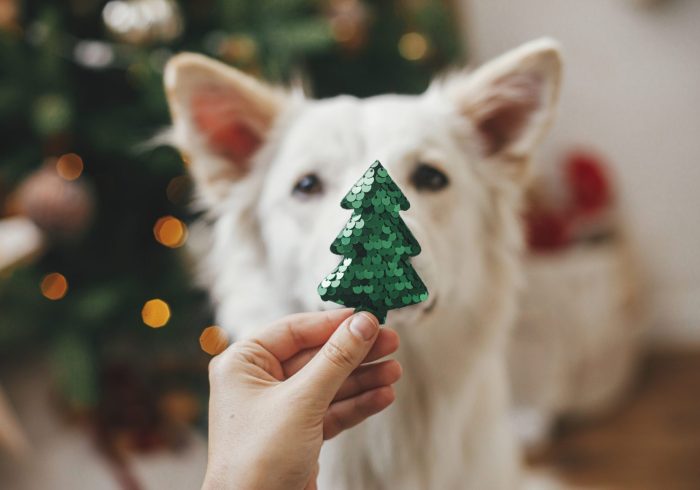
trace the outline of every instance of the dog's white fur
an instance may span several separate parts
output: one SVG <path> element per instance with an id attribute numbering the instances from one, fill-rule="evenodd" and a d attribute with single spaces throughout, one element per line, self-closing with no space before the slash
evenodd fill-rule
<path id="1" fill-rule="evenodd" d="M 173 144 L 187 155 L 201 202 L 208 212 L 209 241 L 201 252 L 202 280 L 210 289 L 219 322 L 239 336 L 253 335 L 257 327 L 282 314 L 333 307 L 320 301 L 315 286 L 339 260 L 327 247 L 349 216 L 339 205 L 341 197 L 373 160 L 380 159 L 413 205 L 403 216 L 424 250 L 412 261 L 430 290 L 430 302 L 390 312 L 386 326 L 398 330 L 402 343 L 397 355 L 405 371 L 392 407 L 326 444 L 321 457 L 320 489 L 441 489 L 514 490 L 524 484 L 517 446 L 509 424 L 505 348 L 515 315 L 520 272 L 521 231 L 518 212 L 530 156 L 551 122 L 559 90 L 561 65 L 558 44 L 544 38 L 524 45 L 471 72 L 459 72 L 437 81 L 421 96 L 385 95 L 362 100 L 345 96 L 316 101 L 307 99 L 301 93 L 280 91 L 222 64 L 194 54 L 179 54 L 167 64 L 165 82 L 174 122 Z M 409 178 L 418 163 L 426 161 L 448 175 L 450 186 L 436 193 L 417 192 Z M 324 183 L 323 194 L 302 198 L 291 193 L 295 182 L 308 173 L 316 173 Z M 221 130 L 229 125 L 245 132 L 244 138 L 221 144 Z M 209 97 L 202 122 L 198 96 Z"/>

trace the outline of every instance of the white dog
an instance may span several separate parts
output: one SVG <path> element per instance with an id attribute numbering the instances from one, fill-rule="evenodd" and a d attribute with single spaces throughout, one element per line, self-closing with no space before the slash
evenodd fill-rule
<path id="1" fill-rule="evenodd" d="M 411 202 L 411 209 L 402 215 L 423 249 L 412 261 L 430 291 L 430 301 L 388 313 L 387 326 L 399 332 L 402 344 L 397 355 L 405 371 L 393 407 L 327 443 L 321 455 L 320 488 L 338 490 L 409 489 L 511 490 L 522 487 L 525 479 L 510 424 L 505 349 L 515 316 L 520 274 L 521 230 L 518 211 L 531 155 L 552 120 L 559 90 L 561 65 L 557 43 L 538 39 L 506 54 L 471 73 L 457 73 L 436 82 L 421 96 L 385 95 L 364 100 L 344 96 L 314 102 L 300 93 L 277 90 L 223 64 L 192 54 L 177 55 L 167 64 L 165 83 L 174 121 L 173 142 L 185 155 L 211 223 L 210 241 L 201 252 L 202 277 L 216 304 L 218 322 L 239 336 L 247 336 L 273 318 L 292 312 L 335 307 L 320 300 L 315 287 L 341 258 L 330 253 L 329 245 L 350 215 L 338 205 L 342 197 L 373 161 L 379 159 Z"/>

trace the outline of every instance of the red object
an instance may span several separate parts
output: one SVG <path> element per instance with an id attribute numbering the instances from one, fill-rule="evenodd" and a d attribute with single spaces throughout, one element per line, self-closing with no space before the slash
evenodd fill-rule
<path id="1" fill-rule="evenodd" d="M 610 205 L 612 201 L 612 192 L 605 166 L 598 157 L 590 153 L 582 152 L 571 153 L 565 164 L 565 178 L 571 193 L 572 201 L 571 213 L 575 215 L 582 214 L 588 215 L 598 212 Z"/>
<path id="2" fill-rule="evenodd" d="M 525 219 L 527 242 L 531 252 L 553 252 L 569 246 L 572 242 L 586 237 L 593 229 L 599 232 L 601 226 L 606 226 L 605 213 L 613 203 L 613 191 L 606 166 L 599 157 L 590 152 L 578 151 L 571 153 L 564 162 L 564 177 L 568 199 L 563 208 L 557 209 L 545 204 L 533 194 Z"/>
<path id="3" fill-rule="evenodd" d="M 526 232 L 527 243 L 531 251 L 553 251 L 561 249 L 567 246 L 570 242 L 569 223 L 567 219 L 561 214 L 554 211 L 543 209 L 530 210 L 525 216 Z"/>

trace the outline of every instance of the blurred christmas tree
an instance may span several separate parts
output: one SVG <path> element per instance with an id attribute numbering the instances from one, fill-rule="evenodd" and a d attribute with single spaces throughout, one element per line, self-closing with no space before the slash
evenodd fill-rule
<path id="1" fill-rule="evenodd" d="M 54 353 L 56 377 L 67 400 L 75 407 L 94 407 L 104 395 L 99 390 L 105 367 L 119 360 L 147 376 L 167 360 L 193 359 L 203 365 L 206 357 L 198 351 L 197 338 L 209 320 L 204 295 L 194 290 L 177 249 L 187 239 L 188 182 L 181 159 L 171 148 L 143 149 L 143 143 L 169 123 L 162 88 L 162 66 L 172 53 L 184 50 L 203 52 L 270 80 L 284 82 L 300 74 L 318 96 L 350 93 L 365 96 L 387 91 L 416 92 L 425 88 L 432 73 L 460 59 L 461 50 L 450 7 L 440 0 L 190 0 L 40 1 L 0 0 L 0 131 L 3 140 L 0 156 L 0 218 L 22 212 L 37 222 L 49 238 L 47 253 L 36 262 L 0 275 L 0 357 L 27 352 L 28 346 L 45 345 Z M 194 376 L 204 387 L 206 378 Z"/>

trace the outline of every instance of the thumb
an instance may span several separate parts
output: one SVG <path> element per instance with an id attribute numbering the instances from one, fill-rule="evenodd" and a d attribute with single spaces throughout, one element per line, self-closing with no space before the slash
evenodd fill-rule
<path id="1" fill-rule="evenodd" d="M 323 402 L 326 406 L 330 404 L 341 386 L 355 368 L 359 366 L 368 353 L 375 341 L 379 332 L 379 323 L 374 315 L 364 311 L 355 314 L 345 320 L 337 329 L 321 349 L 298 374 L 301 381 L 311 391 L 314 398 Z"/>

